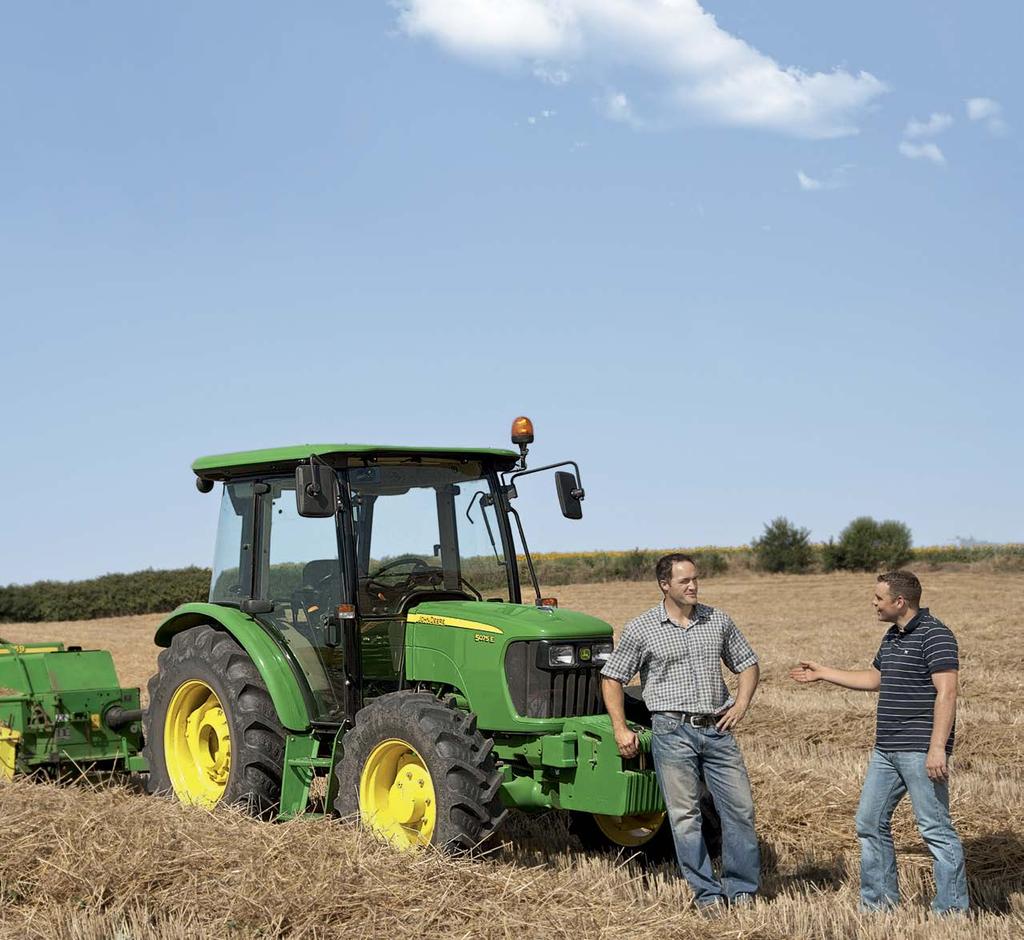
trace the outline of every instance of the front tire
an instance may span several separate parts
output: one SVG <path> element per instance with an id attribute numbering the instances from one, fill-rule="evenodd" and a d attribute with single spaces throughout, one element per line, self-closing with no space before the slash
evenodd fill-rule
<path id="1" fill-rule="evenodd" d="M 145 744 L 144 753 L 151 766 L 146 790 L 151 793 L 171 793 L 183 804 L 212 807 L 220 803 L 239 805 L 255 816 L 271 817 L 279 804 L 286 737 L 264 681 L 246 652 L 227 632 L 204 625 L 175 634 L 169 647 L 160 653 L 157 673 L 149 682 L 149 706 L 144 714 Z"/>
<path id="2" fill-rule="evenodd" d="M 570 828 L 586 850 L 636 856 L 641 861 L 655 866 L 675 857 L 674 845 L 666 813 L 662 811 L 645 814 L 626 815 L 622 817 L 576 812 L 570 814 Z"/>
<path id="3" fill-rule="evenodd" d="M 621 817 L 573 812 L 570 816 L 570 827 L 586 850 L 624 855 L 635 855 L 638 861 L 648 865 L 656 865 L 675 859 L 676 853 L 667 813 L 662 811 Z M 721 823 L 711 795 L 702 781 L 701 786 L 700 806 L 702 818 L 702 833 L 709 856 L 714 860 L 721 857 Z"/>
<path id="4" fill-rule="evenodd" d="M 502 777 L 491 752 L 492 742 L 476 729 L 476 717 L 426 692 L 402 691 L 381 696 L 357 713 L 354 728 L 343 737 L 344 756 L 336 768 L 337 790 L 334 808 L 340 815 L 359 818 L 360 823 L 400 850 L 411 850 L 430 845 L 457 852 L 473 849 L 488 839 L 507 815 L 498 798 Z"/>

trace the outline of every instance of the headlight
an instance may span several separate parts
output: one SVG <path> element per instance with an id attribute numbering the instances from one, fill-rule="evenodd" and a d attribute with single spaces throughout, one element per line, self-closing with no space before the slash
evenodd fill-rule
<path id="1" fill-rule="evenodd" d="M 612 654 L 613 646 L 611 642 L 593 644 L 592 649 L 592 658 L 595 663 L 602 664 L 606 662 Z"/>
<path id="2" fill-rule="evenodd" d="M 574 646 L 570 645 L 553 645 L 548 647 L 548 665 L 553 667 L 558 666 L 571 666 L 575 664 L 576 660 L 576 655 Z"/>

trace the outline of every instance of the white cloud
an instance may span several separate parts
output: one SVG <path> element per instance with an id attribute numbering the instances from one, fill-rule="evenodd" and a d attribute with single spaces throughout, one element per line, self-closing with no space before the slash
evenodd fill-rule
<path id="1" fill-rule="evenodd" d="M 909 121 L 904 131 L 904 137 L 909 138 L 915 138 L 935 136 L 949 128 L 954 122 L 953 117 L 947 113 L 936 113 L 931 114 L 928 120 L 923 122 L 913 119 Z"/>
<path id="2" fill-rule="evenodd" d="M 797 170 L 797 176 L 801 189 L 805 191 L 813 191 L 822 189 L 824 184 L 822 180 L 813 178 L 805 174 L 802 170 Z"/>
<path id="3" fill-rule="evenodd" d="M 539 113 L 539 115 L 530 115 L 526 117 L 526 123 L 532 126 L 538 124 L 541 119 L 548 120 L 554 117 L 557 112 L 551 109 L 542 109 Z"/>
<path id="4" fill-rule="evenodd" d="M 496 3 L 489 0 L 406 0 L 399 3 L 401 27 L 412 36 L 424 35 L 431 36 L 451 51 L 484 59 L 498 58 L 512 60 L 527 57 L 542 59 L 559 53 L 565 44 L 566 18 L 548 4 L 534 0 L 502 0 Z"/>
<path id="5" fill-rule="evenodd" d="M 697 0 L 398 0 L 400 26 L 409 36 L 430 38 L 449 51 L 487 64 L 529 63 L 540 79 L 558 83 L 569 78 L 568 66 L 596 75 L 604 82 L 606 73 L 624 70 L 634 75 L 640 69 L 656 78 L 656 96 L 672 110 L 718 124 L 760 128 L 808 138 L 833 138 L 857 133 L 859 121 L 865 110 L 886 90 L 884 83 L 867 72 L 852 73 L 843 70 L 809 73 L 795 66 L 785 67 L 722 28 Z"/>
<path id="6" fill-rule="evenodd" d="M 550 69 L 540 64 L 536 64 L 533 69 L 533 75 L 539 79 L 553 85 L 563 85 L 569 82 L 571 77 L 569 72 L 564 69 Z"/>
<path id="7" fill-rule="evenodd" d="M 853 168 L 853 164 L 845 164 L 829 172 L 820 178 L 812 177 L 799 169 L 796 174 L 801 190 L 808 191 L 833 190 L 842 188 L 847 184 L 847 172 Z"/>
<path id="8" fill-rule="evenodd" d="M 609 119 L 630 124 L 639 124 L 638 120 L 633 113 L 632 106 L 626 94 L 619 92 L 609 92 L 600 103 L 603 111 Z"/>
<path id="9" fill-rule="evenodd" d="M 924 159 L 932 162 L 938 165 L 945 165 L 946 161 L 945 157 L 940 148 L 933 142 L 927 142 L 919 144 L 915 144 L 908 141 L 902 141 L 899 145 L 899 152 L 910 159 Z"/>
<path id="10" fill-rule="evenodd" d="M 1001 105 L 992 99 L 983 97 L 967 99 L 966 104 L 966 109 L 968 118 L 973 121 L 985 120 L 1000 115 L 1002 110 Z"/>
<path id="11" fill-rule="evenodd" d="M 1002 107 L 1000 103 L 992 99 L 984 97 L 966 99 L 966 112 L 969 120 L 977 122 L 984 122 L 988 130 L 992 133 L 998 135 L 1006 133 L 1008 126 L 1002 116 Z"/>

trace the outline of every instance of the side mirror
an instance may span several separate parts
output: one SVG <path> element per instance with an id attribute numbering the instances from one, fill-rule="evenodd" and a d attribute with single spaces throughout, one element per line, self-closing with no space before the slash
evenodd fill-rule
<path id="1" fill-rule="evenodd" d="M 295 475 L 297 512 L 302 517 L 323 518 L 335 515 L 336 502 L 334 473 L 325 467 L 305 464 L 298 466 Z"/>
<path id="2" fill-rule="evenodd" d="M 574 474 L 567 471 L 556 471 L 555 476 L 556 489 L 562 514 L 566 518 L 576 520 L 581 519 L 583 515 L 581 501 L 584 496 L 584 492 L 578 485 Z"/>

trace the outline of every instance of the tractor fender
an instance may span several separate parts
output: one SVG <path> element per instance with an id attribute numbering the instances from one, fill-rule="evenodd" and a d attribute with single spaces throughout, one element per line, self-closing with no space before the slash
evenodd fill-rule
<path id="1" fill-rule="evenodd" d="M 290 731 L 306 732 L 310 728 L 313 711 L 310 693 L 297 676 L 287 655 L 257 620 L 237 609 L 208 603 L 188 603 L 178 607 L 158 626 L 154 639 L 156 646 L 168 647 L 176 634 L 202 624 L 208 624 L 224 629 L 241 645 L 253 662 L 267 687 L 281 724 Z"/>

